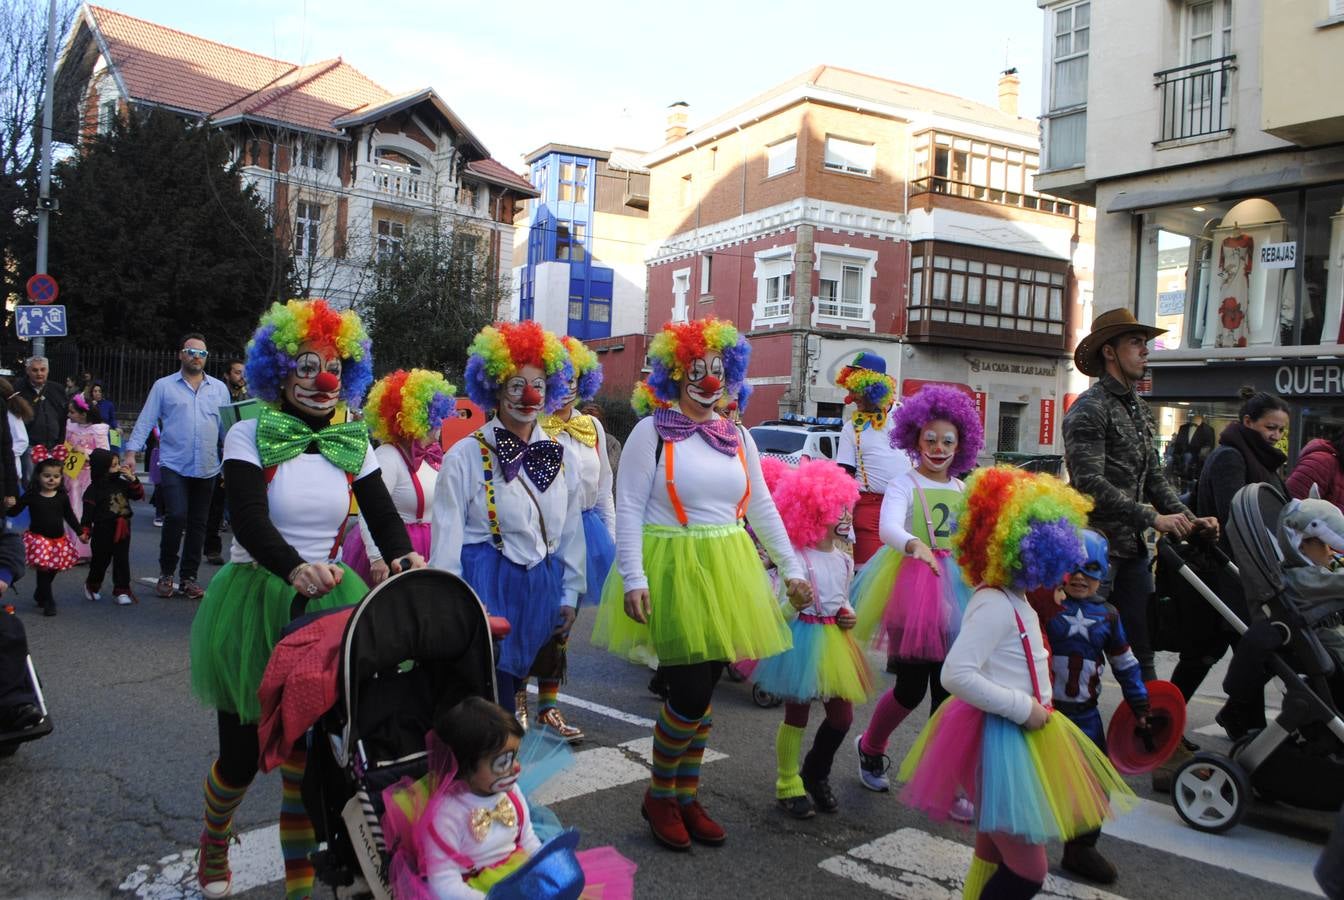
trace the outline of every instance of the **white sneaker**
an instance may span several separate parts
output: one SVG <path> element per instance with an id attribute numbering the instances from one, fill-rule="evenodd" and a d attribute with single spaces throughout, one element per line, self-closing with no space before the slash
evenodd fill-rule
<path id="1" fill-rule="evenodd" d="M 969 824 L 973 822 L 975 817 L 975 806 L 966 796 L 959 796 L 949 811 L 949 818 L 954 821 L 964 824 Z"/>
<path id="2" fill-rule="evenodd" d="M 101 601 L 102 597 L 100 592 L 90 589 L 86 583 L 83 589 L 86 600 L 93 602 Z"/>
<path id="3" fill-rule="evenodd" d="M 127 593 L 118 593 L 115 597 L 116 604 L 120 606 L 126 606 L 131 605 L 136 601 Z"/>

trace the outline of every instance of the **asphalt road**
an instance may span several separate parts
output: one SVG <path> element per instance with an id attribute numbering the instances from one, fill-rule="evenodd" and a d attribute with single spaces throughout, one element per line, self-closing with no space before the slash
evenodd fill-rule
<path id="1" fill-rule="evenodd" d="M 14 602 L 27 625 L 34 661 L 44 682 L 56 731 L 0 763 L 0 897 L 190 897 L 175 885 L 191 874 L 188 862 L 201 828 L 201 782 L 215 752 L 214 714 L 200 707 L 190 695 L 188 638 L 194 602 L 158 599 L 149 585 L 138 586 L 142 602 L 130 607 L 87 603 L 80 595 L 83 568 L 57 577 L 58 617 L 42 618 L 31 603 L 31 577 L 20 583 Z M 588 740 L 552 807 L 564 823 L 580 828 L 585 846 L 613 844 L 638 863 L 637 896 L 655 898 L 729 898 L 791 896 L 944 898 L 958 895 L 969 835 L 960 829 L 933 827 L 890 796 L 868 793 L 857 782 L 852 744 L 841 748 L 833 778 L 841 812 L 796 823 L 774 806 L 774 735 L 783 713 L 754 706 L 747 685 L 724 683 L 716 697 L 711 750 L 725 755 L 705 763 L 701 799 L 729 832 L 727 846 L 678 855 L 655 846 L 637 810 L 645 785 L 636 742 L 647 737 L 659 704 L 645 689 L 649 672 L 594 649 L 586 641 L 588 613 L 571 644 L 571 679 L 564 692 L 600 709 L 567 708 L 568 716 L 587 730 Z M 1263 806 L 1227 836 L 1203 836 L 1176 822 L 1168 802 L 1141 778 L 1130 781 L 1146 802 L 1117 836 L 1103 837 L 1101 847 L 1121 869 L 1121 880 L 1103 892 L 1068 880 L 1046 884 L 1051 897 L 1269 899 L 1307 896 L 1286 884 L 1309 887 L 1308 868 L 1324 841 L 1326 817 Z M 274 775 L 258 779 L 237 815 L 237 828 L 247 833 L 276 824 L 280 784 Z M 278 854 L 263 834 L 253 834 L 247 853 L 261 872 L 238 897 L 281 897 L 281 883 L 270 881 Z M 137 577 L 156 576 L 158 537 L 146 505 L 137 506 L 132 559 Z M 926 718 L 919 712 L 895 734 L 890 754 L 899 761 Z M 1191 729 L 1211 725 L 1218 700 L 1209 695 L 1191 705 Z M 1207 746 L 1225 748 L 1225 740 L 1200 735 Z M 1120 694 L 1110 683 L 1107 713 Z M 865 708 L 856 714 L 856 729 L 868 720 Z"/>

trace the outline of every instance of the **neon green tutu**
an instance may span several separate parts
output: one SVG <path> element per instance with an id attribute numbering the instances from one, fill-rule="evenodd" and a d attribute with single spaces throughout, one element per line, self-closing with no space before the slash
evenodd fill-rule
<path id="1" fill-rule="evenodd" d="M 627 616 L 624 609 L 625 584 L 616 568 L 606 580 L 593 634 L 593 643 L 636 662 L 643 653 L 653 652 L 663 665 L 685 665 L 708 661 L 763 659 L 790 648 L 791 637 L 752 541 L 742 526 L 734 525 L 694 525 L 686 527 L 645 525 L 643 531 L 643 564 L 649 580 L 651 611 L 649 624 L 640 624 Z"/>
<path id="2" fill-rule="evenodd" d="M 191 626 L 192 691 L 206 706 L 237 714 L 244 723 L 256 723 L 261 716 L 257 694 L 267 662 L 283 628 L 288 624 L 295 589 L 280 577 L 254 563 L 244 564 L 228 563 L 212 579 Z M 307 613 L 358 603 L 369 589 L 353 570 L 343 565 L 344 577 L 334 590 L 307 603 Z"/>

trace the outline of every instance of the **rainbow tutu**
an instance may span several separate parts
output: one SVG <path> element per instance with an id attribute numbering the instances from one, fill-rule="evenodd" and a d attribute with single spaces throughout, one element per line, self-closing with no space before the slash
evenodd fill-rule
<path id="1" fill-rule="evenodd" d="M 954 803 L 963 795 L 972 799 L 976 808 L 976 830 L 1012 834 L 1032 843 L 1069 839 L 1099 829 L 1102 823 L 1135 804 L 1134 794 L 1111 765 L 1104 753 L 1064 715 L 1054 711 L 1042 728 L 1031 732 L 1004 718 L 989 714 L 955 697 L 944 703 L 929 721 L 900 767 L 898 778 L 905 783 L 900 799 L 936 820 L 947 820 Z"/>
<path id="2" fill-rule="evenodd" d="M 751 676 L 754 683 L 764 691 L 792 702 L 805 702 L 838 698 L 857 703 L 866 702 L 875 692 L 875 679 L 862 651 L 850 634 L 835 623 L 832 617 L 823 618 L 801 613 L 790 625 L 794 648 L 758 662 Z"/>
<path id="3" fill-rule="evenodd" d="M 942 661 L 960 628 L 961 617 L 972 592 L 949 550 L 933 549 L 941 574 L 935 574 L 929 566 L 885 545 L 860 572 L 851 591 L 851 599 L 859 618 L 856 631 L 861 641 L 871 641 L 874 647 L 904 659 Z"/>
<path id="4" fill-rule="evenodd" d="M 615 568 L 606 580 L 593 632 L 592 643 L 638 662 L 651 651 L 663 665 L 686 665 L 709 661 L 734 662 L 745 659 L 763 659 L 791 648 L 791 636 L 754 546 L 745 529 L 738 524 L 675 526 L 643 526 L 643 563 L 649 582 L 651 613 L 647 624 L 636 623 L 624 610 L 624 581 Z"/>

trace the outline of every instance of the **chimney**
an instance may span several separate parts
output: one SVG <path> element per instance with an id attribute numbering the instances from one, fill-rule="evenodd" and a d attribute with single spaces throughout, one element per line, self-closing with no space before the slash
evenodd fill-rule
<path id="1" fill-rule="evenodd" d="M 1020 80 L 1017 68 L 1013 67 L 1002 72 L 998 83 L 998 104 L 1001 112 L 1014 117 L 1018 116 L 1018 105 L 1020 90 Z"/>
<path id="2" fill-rule="evenodd" d="M 670 105 L 665 133 L 665 141 L 670 143 L 686 136 L 688 132 L 687 126 L 689 118 L 689 104 L 684 101 L 677 101 Z"/>

